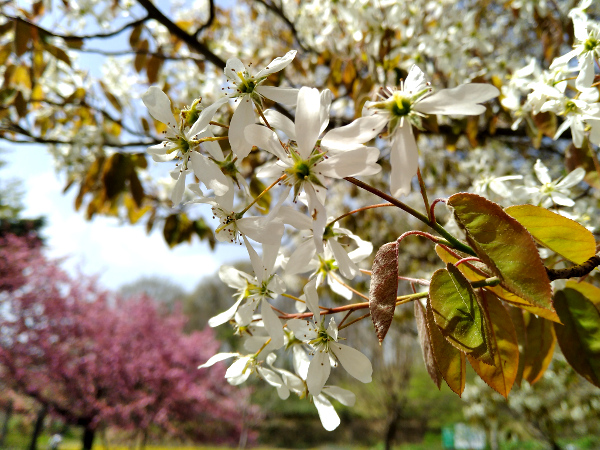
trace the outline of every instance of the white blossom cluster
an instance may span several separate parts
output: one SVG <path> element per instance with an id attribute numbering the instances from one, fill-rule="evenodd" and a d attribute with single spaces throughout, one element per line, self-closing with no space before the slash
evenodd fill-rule
<path id="1" fill-rule="evenodd" d="M 329 397 L 351 406 L 356 401 L 353 393 L 329 383 L 331 368 L 340 365 L 352 376 L 366 384 L 372 380 L 372 367 L 368 358 L 358 350 L 344 344 L 333 311 L 320 305 L 317 287 L 327 283 L 335 293 L 349 300 L 356 292 L 350 284 L 360 273 L 358 264 L 372 253 L 373 245 L 336 224 L 328 204 L 328 191 L 335 181 L 348 177 L 367 177 L 380 173 L 380 150 L 368 144 L 387 127 L 390 138 L 390 188 L 393 195 L 400 196 L 410 193 L 411 180 L 417 171 L 418 151 L 411 126 L 421 127 L 421 119 L 430 114 L 478 115 L 486 110 L 482 104 L 500 93 L 490 84 L 465 84 L 454 88 L 434 91 L 419 68 L 414 65 L 400 88 L 384 87 L 378 99 L 365 105 L 364 116 L 345 126 L 328 130 L 332 93 L 308 87 L 298 89 L 271 87 L 265 83 L 268 76 L 283 69 L 292 62 L 297 52 L 291 51 L 259 70 L 251 70 L 236 58 L 228 59 L 225 73 L 231 85 L 229 94 L 209 105 L 196 100 L 177 117 L 173 115 L 169 98 L 158 87 L 151 87 L 142 98 L 151 115 L 166 125 L 163 142 L 147 149 L 156 162 L 178 161 L 171 174 L 175 182 L 171 197 L 175 206 L 188 197 L 190 203 L 208 205 L 219 223 L 215 230 L 218 241 L 245 244 L 252 264 L 254 274 L 244 273 L 232 267 L 223 267 L 219 274 L 223 281 L 238 292 L 233 306 L 209 320 L 210 327 L 230 323 L 245 340 L 245 353 L 219 353 L 200 367 L 206 367 L 228 358 L 235 358 L 225 376 L 231 384 L 241 384 L 254 374 L 276 388 L 280 398 L 287 398 L 291 391 L 301 397 L 310 397 L 317 408 L 324 427 L 331 431 L 340 423 Z M 267 179 L 270 184 L 258 197 L 252 197 L 246 181 L 241 174 L 243 162 L 253 150 L 262 153 L 264 164 L 257 169 L 256 176 Z M 237 102 L 237 107 L 227 128 L 231 154 L 224 155 L 211 128 L 223 126 L 212 121 L 218 109 L 231 101 Z M 295 122 L 275 110 L 263 110 L 264 97 L 295 108 Z M 307 274 L 301 296 L 291 295 L 285 279 L 298 274 Z M 292 351 L 294 372 L 287 371 L 275 364 L 277 350 Z M 262 211 L 257 202 L 267 191 L 274 200 L 268 212 Z M 282 304 L 282 297 L 294 303 L 293 312 L 285 313 L 274 306 Z M 190 194 L 184 195 L 189 174 L 200 183 L 188 185 Z"/>

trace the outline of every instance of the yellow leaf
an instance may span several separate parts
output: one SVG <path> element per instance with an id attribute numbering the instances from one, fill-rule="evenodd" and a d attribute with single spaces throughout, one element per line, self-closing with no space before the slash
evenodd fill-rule
<path id="1" fill-rule="evenodd" d="M 596 254 L 596 244 L 593 234 L 579 223 L 543 208 L 531 205 L 519 205 L 507 208 L 505 212 L 522 224 L 540 244 L 550 249 L 576 264 L 581 264 Z"/>

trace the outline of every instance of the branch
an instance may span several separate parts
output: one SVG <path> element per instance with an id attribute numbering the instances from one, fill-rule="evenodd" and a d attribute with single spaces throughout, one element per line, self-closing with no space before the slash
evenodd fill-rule
<path id="1" fill-rule="evenodd" d="M 547 273 L 550 280 L 551 281 L 558 279 L 566 279 L 578 277 L 582 277 L 590 273 L 596 267 L 600 266 L 600 256 L 595 255 L 583 263 L 575 266 L 563 269 L 552 269 L 546 268 Z"/>
<path id="2" fill-rule="evenodd" d="M 146 21 L 150 18 L 149 15 L 135 21 L 129 23 L 114 31 L 106 33 L 102 33 L 86 35 L 64 35 L 55 33 L 43 28 L 36 24 L 20 17 L 12 16 L 5 14 L 1 14 L 10 20 L 19 21 L 37 29 L 44 34 L 62 39 L 66 41 L 76 41 L 88 39 L 100 39 L 109 38 L 119 34 L 129 28 L 134 27 Z"/>
<path id="3" fill-rule="evenodd" d="M 150 51 L 146 50 L 133 50 L 111 51 L 107 51 L 99 49 L 70 49 L 72 50 L 84 53 L 89 53 L 100 54 L 104 56 L 125 56 L 135 54 L 144 54 L 165 60 L 188 60 L 204 62 L 204 60 L 194 56 L 171 56 L 160 53 Z"/>
<path id="4" fill-rule="evenodd" d="M 226 62 L 213 52 L 203 43 L 197 40 L 195 36 L 191 35 L 177 25 L 168 18 L 149 0 L 138 0 L 138 2 L 147 12 L 149 17 L 157 21 L 166 27 L 170 33 L 184 42 L 188 46 L 204 56 L 209 61 L 216 66 L 223 70 L 226 66 Z"/>
<path id="5" fill-rule="evenodd" d="M 265 6 L 268 10 L 272 11 L 275 15 L 282 19 L 284 23 L 288 26 L 298 46 L 305 52 L 314 51 L 306 47 L 302 42 L 295 27 L 294 23 L 289 20 L 285 15 L 282 10 L 270 2 L 263 0 L 255 0 L 256 2 L 261 4 Z"/>
<path id="6" fill-rule="evenodd" d="M 50 139 L 32 135 L 32 134 L 18 125 L 14 124 L 9 127 L 0 127 L 0 138 L 13 143 L 20 144 L 30 144 L 34 143 L 58 145 L 73 145 L 74 141 L 68 141 L 56 139 Z M 109 147 L 120 148 L 125 148 L 147 146 L 156 145 L 162 141 L 153 140 L 151 141 L 142 141 L 122 143 L 117 143 L 101 142 L 97 144 Z M 27 140 L 10 138 L 2 133 L 6 133 L 4 132 L 20 134 L 30 139 Z"/>
<path id="7" fill-rule="evenodd" d="M 203 30 L 204 30 L 211 26 L 214 21 L 215 17 L 215 9 L 214 0 L 209 0 L 209 17 L 206 23 L 204 24 L 195 32 L 194 36 L 197 40 L 198 39 Z"/>

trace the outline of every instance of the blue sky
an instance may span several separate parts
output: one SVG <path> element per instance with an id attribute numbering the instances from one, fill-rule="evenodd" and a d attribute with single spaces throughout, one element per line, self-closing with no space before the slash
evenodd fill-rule
<path id="1" fill-rule="evenodd" d="M 89 275 L 99 275 L 103 286 L 110 288 L 117 288 L 142 276 L 158 275 L 167 277 L 189 291 L 202 277 L 214 274 L 222 263 L 233 262 L 245 257 L 244 250 L 234 245 L 221 245 L 214 253 L 206 244 L 194 239 L 192 244 L 182 244 L 172 249 L 167 248 L 159 229 L 147 235 L 143 226 L 120 225 L 115 218 L 99 217 L 90 222 L 85 220 L 82 213 L 75 211 L 73 205 L 77 190 L 73 188 L 63 195 L 64 181 L 54 171 L 52 158 L 42 145 L 17 146 L 3 142 L 0 147 L 5 150 L 0 156 L 7 164 L 0 169 L 0 179 L 14 178 L 21 179 L 26 194 L 24 201 L 26 208 L 23 215 L 27 217 L 46 216 L 48 224 L 43 232 L 48 244 L 47 254 L 54 258 L 67 258 L 63 266 L 74 275 L 79 271 Z"/>

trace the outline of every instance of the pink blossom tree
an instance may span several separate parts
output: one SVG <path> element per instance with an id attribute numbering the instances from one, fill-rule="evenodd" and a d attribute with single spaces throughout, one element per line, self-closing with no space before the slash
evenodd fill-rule
<path id="1" fill-rule="evenodd" d="M 96 430 L 101 426 L 114 426 L 139 432 L 146 438 L 151 433 L 163 433 L 208 441 L 230 442 L 238 439 L 243 428 L 245 399 L 223 382 L 223 367 L 217 367 L 211 372 L 198 371 L 197 367 L 214 354 L 218 346 L 210 330 L 184 335 L 182 331 L 186 319 L 180 314 L 163 316 L 152 299 L 146 296 L 128 300 L 100 289 L 94 279 L 81 276 L 73 280 L 53 262 L 46 259 L 35 249 L 11 237 L 11 244 L 0 247 L 0 261 L 5 263 L 0 272 L 0 282 L 3 307 L 0 316 L 0 372 L 7 386 L 33 398 L 52 413 L 61 417 L 67 422 L 84 428 L 83 449 L 91 449 Z"/>

